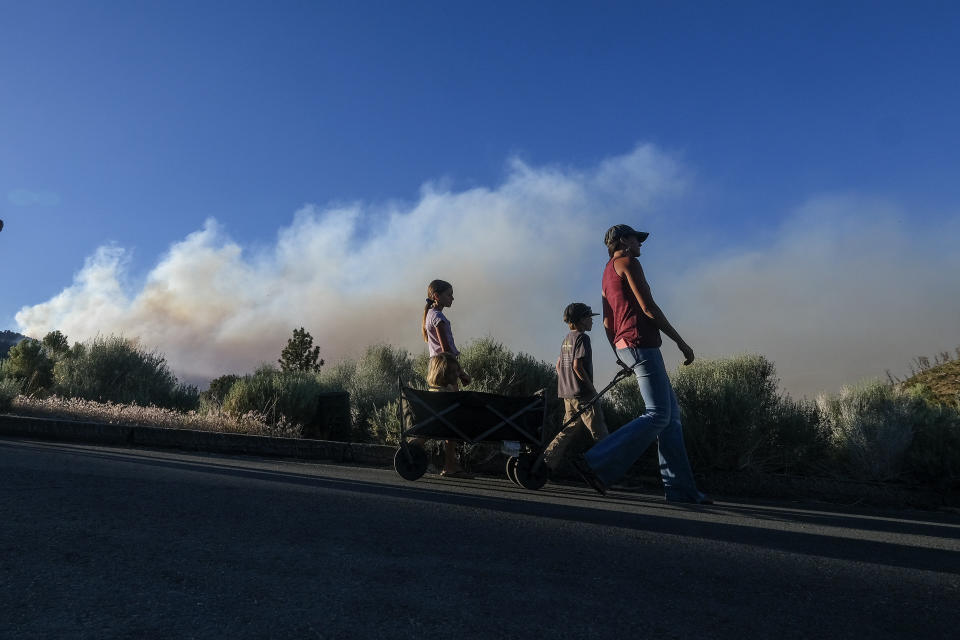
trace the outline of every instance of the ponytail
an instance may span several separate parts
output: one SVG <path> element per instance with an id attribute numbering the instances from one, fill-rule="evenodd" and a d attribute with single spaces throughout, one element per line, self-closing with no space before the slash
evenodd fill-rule
<path id="1" fill-rule="evenodd" d="M 433 307 L 434 301 L 428 298 L 427 297 L 425 308 L 424 307 L 423 320 L 421 326 L 422 334 L 424 342 L 428 342 L 427 332 L 426 327 L 426 319 L 428 311 Z"/>

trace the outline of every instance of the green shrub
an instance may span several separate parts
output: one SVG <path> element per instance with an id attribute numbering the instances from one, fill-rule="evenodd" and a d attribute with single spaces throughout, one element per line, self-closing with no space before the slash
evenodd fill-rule
<path id="1" fill-rule="evenodd" d="M 424 375 L 414 370 L 414 364 L 407 351 L 384 344 L 368 346 L 359 360 L 346 359 L 324 372 L 321 378 L 326 388 L 346 391 L 350 394 L 351 418 L 353 429 L 350 440 L 364 442 L 384 442 L 391 428 L 395 430 L 400 426 L 389 423 L 394 412 L 386 410 L 388 404 L 398 399 L 398 379 L 411 386 L 424 386 Z"/>
<path id="2" fill-rule="evenodd" d="M 43 339 L 42 343 L 45 351 L 51 359 L 56 360 L 68 354 L 70 347 L 68 339 L 63 333 L 58 330 L 50 331 Z"/>
<path id="3" fill-rule="evenodd" d="M 24 339 L 9 349 L 7 356 L 0 366 L 0 377 L 13 380 L 17 383 L 19 391 L 24 394 L 43 396 L 49 393 L 53 380 L 53 363 L 41 341 L 30 339 Z"/>
<path id="4" fill-rule="evenodd" d="M 274 425 L 287 421 L 302 427 L 312 427 L 316 423 L 320 393 L 325 390 L 316 374 L 296 372 L 281 372 L 267 365 L 260 368 L 254 374 L 245 376 L 233 382 L 223 401 L 223 411 L 232 416 L 237 417 L 253 413 L 262 416 L 265 421 Z"/>
<path id="5" fill-rule="evenodd" d="M 201 403 L 207 403 L 212 407 L 222 407 L 226 397 L 234 384 L 240 380 L 240 376 L 229 374 L 217 377 L 211 381 L 207 390 L 201 393 Z"/>
<path id="6" fill-rule="evenodd" d="M 759 472 L 797 471 L 820 462 L 826 448 L 826 441 L 816 408 L 812 403 L 792 400 L 779 394 L 774 364 L 761 355 L 743 355 L 734 358 L 698 361 L 689 366 L 678 368 L 673 377 L 673 384 L 681 409 L 686 444 L 694 467 L 700 470 L 711 469 L 727 471 L 744 470 Z"/>
<path id="7" fill-rule="evenodd" d="M 758 450 L 765 448 L 767 437 L 766 430 L 768 419 L 777 401 L 773 364 L 761 356 L 745 355 L 729 359 L 699 360 L 691 365 L 677 370 L 672 381 L 681 409 L 687 447 L 695 468 L 702 469 L 707 467 L 722 470 L 753 469 Z"/>
<path id="8" fill-rule="evenodd" d="M 148 352 L 130 340 L 114 336 L 96 338 L 83 345 L 76 345 L 57 361 L 53 369 L 54 390 L 58 395 L 102 402 L 111 402 L 147 406 L 151 405 L 184 411 L 194 409 L 198 406 L 199 395 L 195 387 L 178 383 L 176 378 L 171 372 L 164 357 L 156 352 Z"/>
<path id="9" fill-rule="evenodd" d="M 428 372 L 430 358 L 427 351 L 423 351 L 412 358 L 411 366 L 412 370 L 410 381 L 404 381 L 409 386 L 420 388 L 426 388 L 426 379 Z"/>
<path id="10" fill-rule="evenodd" d="M 830 471 L 829 437 L 815 401 L 806 399 L 795 400 L 787 396 L 781 396 L 772 409 L 768 424 L 768 442 L 767 457 L 756 467 L 764 471 L 797 474 L 811 474 L 822 475 Z"/>
<path id="11" fill-rule="evenodd" d="M 375 442 L 390 445 L 397 445 L 399 441 L 399 435 L 401 427 L 401 422 L 398 412 L 399 402 L 395 399 L 379 407 L 375 407 L 371 412 L 368 419 L 368 429 L 371 440 Z"/>
<path id="12" fill-rule="evenodd" d="M 836 461 L 845 474 L 855 478 L 878 481 L 906 480 L 949 491 L 956 489 L 960 481 L 960 409 L 942 403 L 942 399 L 930 396 L 929 391 L 924 385 L 891 385 L 873 381 L 842 389 L 839 395 L 823 395 L 817 399 L 831 435 Z"/>
<path id="13" fill-rule="evenodd" d="M 541 389 L 545 389 L 548 395 L 556 399 L 556 373 L 553 365 L 539 360 L 528 354 L 521 352 L 515 354 L 491 338 L 484 338 L 468 344 L 462 351 L 459 358 L 462 367 L 468 372 L 473 379 L 468 389 L 512 396 L 531 395 Z"/>
<path id="14" fill-rule="evenodd" d="M 860 385 L 844 387 L 838 395 L 822 395 L 816 400 L 830 437 L 833 450 L 840 466 L 845 473 L 857 479 L 880 481 L 895 479 L 900 475 L 907 451 L 913 440 L 916 427 L 925 420 L 929 407 L 918 388 L 904 389 L 877 381 L 871 381 Z"/>
<path id="15" fill-rule="evenodd" d="M 910 480 L 948 492 L 955 491 L 960 487 L 960 407 L 946 406 L 936 399 L 931 403 L 926 403 L 914 421 L 914 437 L 905 455 L 903 473 Z"/>
<path id="16" fill-rule="evenodd" d="M 11 410 L 13 399 L 19 395 L 20 385 L 14 379 L 4 378 L 0 380 L 0 412 L 6 412 Z"/>
<path id="17" fill-rule="evenodd" d="M 470 343 L 462 350 L 459 358 L 461 365 L 472 378 L 472 382 L 466 389 L 510 396 L 530 396 L 543 389 L 547 406 L 547 413 L 544 427 L 547 437 L 551 438 L 559 431 L 563 416 L 563 403 L 557 397 L 557 377 L 554 365 L 537 359 L 530 355 L 522 352 L 514 353 L 492 338 L 484 338 Z"/>

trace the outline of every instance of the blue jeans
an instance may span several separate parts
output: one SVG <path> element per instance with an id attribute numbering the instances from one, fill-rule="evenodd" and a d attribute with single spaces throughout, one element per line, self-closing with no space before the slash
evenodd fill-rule
<path id="1" fill-rule="evenodd" d="M 684 501 L 696 501 L 704 496 L 697 489 L 683 440 L 680 409 L 668 377 L 659 348 L 627 348 L 616 351 L 621 360 L 629 365 L 637 362 L 634 369 L 646 408 L 646 412 L 610 434 L 584 454 L 584 458 L 604 485 L 609 486 L 619 480 L 644 452 L 653 441 L 657 439 L 661 474 L 667 500 Z"/>

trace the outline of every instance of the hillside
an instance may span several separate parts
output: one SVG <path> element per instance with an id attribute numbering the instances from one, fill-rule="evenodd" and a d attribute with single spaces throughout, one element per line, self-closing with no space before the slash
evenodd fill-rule
<path id="1" fill-rule="evenodd" d="M 902 383 L 906 386 L 916 384 L 921 384 L 929 388 L 936 401 L 943 403 L 957 402 L 960 397 L 960 359 L 954 359 L 923 370 L 907 379 Z"/>
<path id="2" fill-rule="evenodd" d="M 5 330 L 0 332 L 0 357 L 5 357 L 10 347 L 11 347 L 27 337 L 9 330 Z"/>

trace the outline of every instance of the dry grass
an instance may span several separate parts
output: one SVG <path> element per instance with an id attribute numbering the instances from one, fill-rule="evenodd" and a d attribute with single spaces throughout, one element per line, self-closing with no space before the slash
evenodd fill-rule
<path id="1" fill-rule="evenodd" d="M 158 427 L 297 438 L 301 436 L 301 427 L 283 420 L 274 425 L 269 424 L 262 415 L 253 412 L 237 417 L 218 411 L 201 412 L 195 411 L 183 412 L 151 406 L 146 406 L 106 403 L 54 396 L 43 399 L 20 395 L 12 400 L 11 412 L 19 415 L 87 421 L 115 424 Z"/>
<path id="2" fill-rule="evenodd" d="M 902 383 L 906 387 L 919 383 L 929 389 L 932 400 L 940 404 L 951 405 L 960 402 L 960 359 L 941 361 L 938 365 L 919 371 Z"/>

